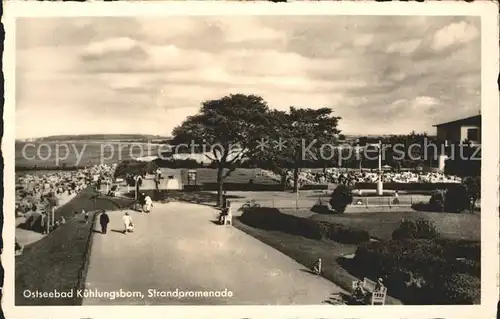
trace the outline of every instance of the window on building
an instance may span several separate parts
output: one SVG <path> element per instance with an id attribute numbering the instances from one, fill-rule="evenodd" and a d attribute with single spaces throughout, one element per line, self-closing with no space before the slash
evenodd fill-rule
<path id="1" fill-rule="evenodd" d="M 470 141 L 479 141 L 479 130 L 476 128 L 471 128 L 467 130 L 467 140 Z"/>

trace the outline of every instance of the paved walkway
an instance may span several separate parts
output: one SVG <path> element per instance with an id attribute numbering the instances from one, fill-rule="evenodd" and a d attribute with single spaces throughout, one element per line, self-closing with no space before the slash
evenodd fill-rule
<path id="1" fill-rule="evenodd" d="M 135 304 L 243 304 L 249 305 L 320 304 L 329 299 L 333 293 L 341 291 L 339 287 L 323 278 L 311 274 L 301 265 L 282 253 L 233 227 L 216 225 L 212 222 L 219 213 L 211 207 L 191 204 L 173 202 L 165 204 L 156 204 L 151 214 L 145 214 L 130 212 L 136 228 L 135 232 L 127 235 L 120 233 L 123 228 L 121 220 L 124 212 L 109 212 L 111 223 L 106 236 L 95 232 L 86 285 L 88 289 L 108 292 L 120 290 L 141 292 L 145 297 L 111 299 L 107 297 L 96 298 L 92 297 L 84 298 L 84 305 Z M 226 289 L 234 294 L 232 298 L 205 297 L 201 298 L 177 298 L 148 295 L 148 289 L 157 289 L 161 291 L 213 291 Z M 100 231 L 100 226 L 96 225 L 96 230 Z"/>

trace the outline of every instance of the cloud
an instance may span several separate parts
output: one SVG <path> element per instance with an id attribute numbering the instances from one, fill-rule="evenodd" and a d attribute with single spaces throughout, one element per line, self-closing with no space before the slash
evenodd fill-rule
<path id="1" fill-rule="evenodd" d="M 142 48 L 142 46 L 136 41 L 127 37 L 119 37 L 117 38 L 112 38 L 102 41 L 97 42 L 93 42 L 88 46 L 85 49 L 82 57 L 87 60 L 95 60 L 105 58 L 111 59 L 127 55 L 128 58 L 142 58 L 146 57 L 146 54 Z"/>
<path id="2" fill-rule="evenodd" d="M 85 132 L 123 132 L 132 129 L 154 134 L 167 134 L 187 116 L 196 112 L 202 101 L 233 93 L 260 94 L 271 107 L 284 110 L 292 105 L 300 107 L 331 107 L 342 120 L 339 126 L 347 133 L 404 133 L 412 130 L 434 132 L 433 123 L 476 113 L 480 106 L 480 62 L 479 19 L 456 17 L 297 16 L 229 17 L 199 16 L 171 18 L 133 18 L 23 19 L 18 22 L 17 82 L 17 136 L 44 135 Z M 57 117 L 57 125 L 39 125 L 40 122 L 51 123 Z"/>
<path id="3" fill-rule="evenodd" d="M 409 55 L 413 53 L 420 45 L 422 41 L 421 39 L 414 39 L 410 40 L 397 43 L 393 43 L 389 45 L 386 51 L 388 53 L 398 53 L 404 55 Z"/>
<path id="4" fill-rule="evenodd" d="M 464 21 L 461 22 L 449 24 L 436 32 L 433 39 L 432 46 L 433 50 L 440 51 L 447 48 L 453 45 L 463 44 L 473 40 L 477 37 L 479 33 L 476 27 Z"/>

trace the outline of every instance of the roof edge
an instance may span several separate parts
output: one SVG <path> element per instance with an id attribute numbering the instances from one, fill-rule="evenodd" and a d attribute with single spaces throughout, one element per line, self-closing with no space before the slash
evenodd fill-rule
<path id="1" fill-rule="evenodd" d="M 478 115 L 475 115 L 463 118 L 450 121 L 437 124 L 433 125 L 433 127 L 436 127 L 444 125 L 451 124 L 467 120 L 472 119 L 477 117 L 481 117 L 481 114 L 476 114 Z"/>

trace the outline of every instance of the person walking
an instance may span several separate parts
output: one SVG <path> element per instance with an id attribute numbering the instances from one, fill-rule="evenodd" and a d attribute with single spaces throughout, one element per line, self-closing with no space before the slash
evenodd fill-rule
<path id="1" fill-rule="evenodd" d="M 106 212 L 107 211 L 103 211 L 100 216 L 101 233 L 104 234 L 108 233 L 107 232 L 107 227 L 110 221 L 109 217 Z"/>
<path id="2" fill-rule="evenodd" d="M 148 194 L 146 197 L 145 195 L 144 202 L 143 210 L 145 213 L 149 213 L 150 212 L 153 205 L 153 202 L 150 196 Z"/>
<path id="3" fill-rule="evenodd" d="M 85 223 L 88 223 L 89 219 L 89 213 L 87 211 L 83 210 L 81 211 L 84 213 L 84 217 Z"/>
<path id="4" fill-rule="evenodd" d="M 144 193 L 140 193 L 142 194 L 139 194 L 138 199 L 138 209 L 139 211 L 144 212 L 145 205 L 145 201 L 146 195 Z"/>
<path id="5" fill-rule="evenodd" d="M 122 219 L 124 223 L 124 234 L 128 234 L 127 233 L 132 231 L 133 229 L 132 219 L 128 212 L 125 212 L 125 214 L 122 218 Z"/>
<path id="6" fill-rule="evenodd" d="M 140 175 L 136 175 L 135 180 L 135 188 L 136 194 L 139 194 L 141 185 L 142 185 L 142 176 Z"/>
<path id="7" fill-rule="evenodd" d="M 158 194 L 159 193 L 160 179 L 157 174 L 154 179 L 155 186 L 155 190 Z"/>

